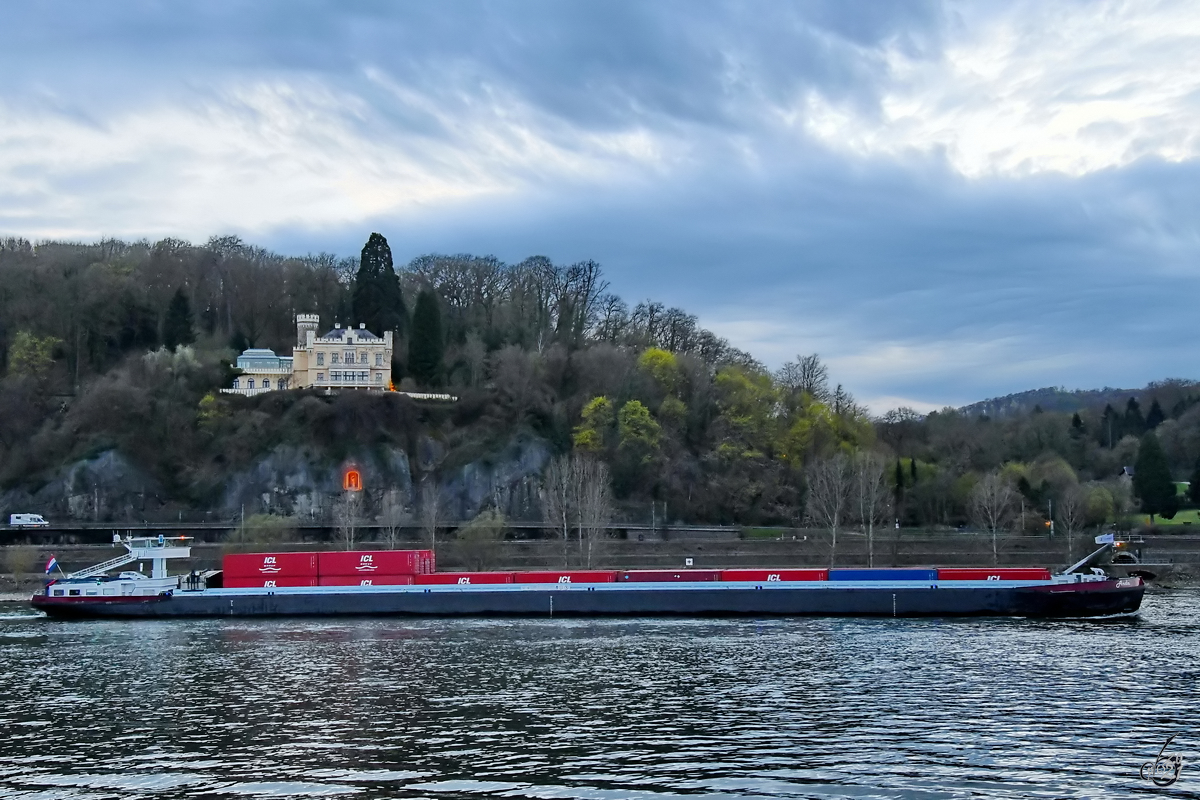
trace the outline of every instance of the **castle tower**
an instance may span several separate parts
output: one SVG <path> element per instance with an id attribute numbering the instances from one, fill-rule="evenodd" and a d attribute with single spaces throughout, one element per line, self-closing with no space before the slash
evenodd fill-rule
<path id="1" fill-rule="evenodd" d="M 318 328 L 320 319 L 319 314 L 296 314 L 297 336 L 297 348 L 303 349 L 308 347 L 308 333 L 312 332 L 315 339 Z"/>

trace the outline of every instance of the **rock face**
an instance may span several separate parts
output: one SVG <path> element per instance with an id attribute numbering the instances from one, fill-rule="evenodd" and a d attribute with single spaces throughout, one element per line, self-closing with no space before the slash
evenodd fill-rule
<path id="1" fill-rule="evenodd" d="M 334 465 L 309 452 L 282 445 L 257 462 L 249 470 L 230 475 L 221 505 L 222 511 L 227 514 L 271 513 L 313 519 L 322 519 L 328 516 L 334 499 L 343 492 L 343 481 L 347 470 L 356 470 L 360 476 L 367 513 L 374 513 L 383 495 L 390 490 L 396 490 L 402 503 L 410 506 L 412 499 L 412 480 L 407 452 L 396 448 L 388 448 L 369 457 L 347 459 L 344 463 Z"/>
<path id="2" fill-rule="evenodd" d="M 229 475 L 216 508 L 195 510 L 172 505 L 161 487 L 114 450 L 69 466 L 62 474 L 32 494 L 19 488 L 0 496 L 0 513 L 40 513 L 53 521 L 108 521 L 174 518 L 179 510 L 189 518 L 227 519 L 266 513 L 328 521 L 335 500 L 342 494 L 345 471 L 355 469 L 360 475 L 363 493 L 363 515 L 369 519 L 378 517 L 384 496 L 389 492 L 413 514 L 418 511 L 420 484 L 435 480 L 445 521 L 470 520 L 483 509 L 493 507 L 512 519 L 533 519 L 539 516 L 538 494 L 543 470 L 553 453 L 546 441 L 529 437 L 516 438 L 498 452 L 454 468 L 439 468 L 448 455 L 444 444 L 425 435 L 417 440 L 415 458 L 399 447 L 381 448 L 334 465 L 318 453 L 282 445 L 256 461 L 250 468 Z"/>
<path id="3" fill-rule="evenodd" d="M 14 513 L 39 513 L 52 521 L 70 520 L 89 521 L 136 520 L 155 516 L 164 506 L 166 498 L 161 487 L 117 451 L 108 450 L 95 457 L 74 463 L 58 476 L 33 493 L 18 488 L 0 496 L 0 512 L 4 515 L 3 522 L 7 523 L 7 515 Z"/>
<path id="4" fill-rule="evenodd" d="M 552 456 L 549 446 L 543 439 L 515 440 L 493 458 L 474 461 L 442 477 L 441 488 L 446 499 L 450 517 L 468 521 L 485 508 L 494 507 L 510 519 L 536 519 L 539 515 L 538 496 L 541 484 L 541 473 Z"/>

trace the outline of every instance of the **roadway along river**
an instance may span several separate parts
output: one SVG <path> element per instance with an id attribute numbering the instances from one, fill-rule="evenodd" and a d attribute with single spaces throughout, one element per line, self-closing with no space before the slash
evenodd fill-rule
<path id="1" fill-rule="evenodd" d="M 33 616 L 21 602 L 0 603 L 0 796 L 12 799 L 229 797 L 483 798 L 852 797 L 956 798 L 1121 797 L 1155 789 L 1137 775 L 1171 734 L 1186 763 L 1171 796 L 1200 796 L 1200 706 L 1195 691 L 1200 668 L 1200 592 L 1148 595 L 1140 618 L 1120 621 L 932 620 L 640 620 L 636 621 L 338 620 L 55 622 Z"/>

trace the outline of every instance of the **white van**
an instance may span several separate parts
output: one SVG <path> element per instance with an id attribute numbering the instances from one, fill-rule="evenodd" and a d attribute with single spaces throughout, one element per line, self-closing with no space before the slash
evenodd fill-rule
<path id="1" fill-rule="evenodd" d="M 49 524 L 41 515 L 33 514 L 12 514 L 10 517 L 10 526 L 15 527 L 45 527 Z"/>

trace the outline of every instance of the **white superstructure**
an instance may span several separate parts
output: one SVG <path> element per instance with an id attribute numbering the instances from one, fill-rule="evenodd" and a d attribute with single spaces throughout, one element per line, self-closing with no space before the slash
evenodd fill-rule
<path id="1" fill-rule="evenodd" d="M 107 561 L 69 574 L 53 583 L 47 590 L 48 595 L 54 597 L 143 597 L 170 594 L 180 588 L 180 576 L 168 575 L 167 560 L 190 558 L 190 537 L 121 537 L 114 534 L 114 545 L 120 544 L 126 549 L 125 553 Z M 116 578 L 107 575 L 110 571 L 138 562 L 138 570 L 120 572 Z M 150 563 L 150 575 L 144 574 L 141 566 Z"/>

